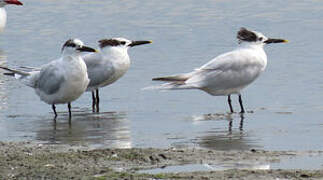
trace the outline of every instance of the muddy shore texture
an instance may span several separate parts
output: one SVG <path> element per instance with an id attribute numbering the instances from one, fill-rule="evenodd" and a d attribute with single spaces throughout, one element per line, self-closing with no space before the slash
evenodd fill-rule
<path id="1" fill-rule="evenodd" d="M 299 169 L 285 170 L 252 170 L 238 169 L 211 171 L 154 174 L 140 173 L 137 171 L 148 169 L 157 168 L 161 168 L 173 165 L 208 163 L 211 164 L 223 162 L 239 162 L 243 161 L 268 162 L 279 162 L 281 158 L 291 157 L 299 155 L 299 152 L 287 151 L 264 151 L 260 150 L 240 151 L 220 151 L 200 149 L 177 149 L 173 148 L 167 149 L 142 148 L 122 149 L 91 149 L 86 147 L 59 145 L 34 144 L 29 142 L 11 143 L 0 142 L 0 179 L 99 179 L 129 179 L 199 179 L 203 180 L 212 179 L 323 179 L 323 170 L 303 170 Z"/>

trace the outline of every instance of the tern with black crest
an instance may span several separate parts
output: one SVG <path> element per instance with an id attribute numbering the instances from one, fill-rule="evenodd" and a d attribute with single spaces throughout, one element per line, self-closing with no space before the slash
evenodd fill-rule
<path id="1" fill-rule="evenodd" d="M 149 41 L 133 41 L 123 38 L 113 38 L 111 39 L 103 39 L 99 41 L 100 51 L 99 53 L 92 53 L 86 54 L 82 56 L 87 66 L 88 75 L 90 80 L 87 90 L 92 92 L 92 110 L 98 112 L 99 112 L 99 88 L 104 87 L 113 83 L 123 76 L 128 70 L 131 62 L 128 53 L 128 49 L 135 46 L 152 43 Z"/>
<path id="2" fill-rule="evenodd" d="M 150 89 L 167 89 L 171 90 L 188 89 L 197 89 L 202 90 L 213 96 L 227 96 L 231 114 L 234 113 L 231 102 L 231 94 L 238 94 L 241 113 L 245 112 L 242 101 L 241 94 L 241 90 L 243 89 L 251 83 L 265 70 L 267 63 L 267 56 L 264 50 L 264 45 L 274 43 L 285 43 L 289 41 L 282 39 L 276 39 L 268 38 L 259 32 L 248 30 L 245 28 L 241 28 L 236 35 L 239 42 L 239 47 L 232 51 L 220 55 L 216 57 L 209 62 L 191 72 L 187 73 L 163 77 L 153 78 L 154 81 L 166 81 L 167 83 L 157 86 L 147 88 Z"/>
<path id="3" fill-rule="evenodd" d="M 84 61 L 81 56 L 81 52 L 96 52 L 96 50 L 90 47 L 84 46 L 83 42 L 78 39 L 71 39 L 66 41 L 62 48 L 62 54 L 60 58 L 38 68 L 31 68 L 30 71 L 24 71 L 0 66 L 0 68 L 4 69 L 11 72 L 11 75 L 14 75 L 16 79 L 19 79 L 22 83 L 35 89 L 36 94 L 40 97 L 41 100 L 51 105 L 55 115 L 55 120 L 57 116 L 56 109 L 56 104 L 68 104 L 69 116 L 71 120 L 71 102 L 79 98 L 86 89 L 89 83 L 89 78 L 88 78 L 86 65 Z"/>

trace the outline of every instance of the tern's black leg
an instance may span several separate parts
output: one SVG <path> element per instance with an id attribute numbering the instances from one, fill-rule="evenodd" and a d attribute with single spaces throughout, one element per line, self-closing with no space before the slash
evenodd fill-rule
<path id="1" fill-rule="evenodd" d="M 71 111 L 71 103 L 69 101 L 68 105 L 69 117 L 70 120 L 72 116 Z"/>
<path id="2" fill-rule="evenodd" d="M 52 104 L 52 110 L 54 111 L 55 117 L 54 117 L 56 121 L 57 114 L 55 104 Z"/>
<path id="3" fill-rule="evenodd" d="M 239 94 L 239 101 L 241 109 L 241 112 L 239 113 L 245 113 L 245 112 L 242 102 L 241 94 Z"/>
<path id="4" fill-rule="evenodd" d="M 96 112 L 99 112 L 99 101 L 100 103 L 99 95 L 99 91 L 100 90 L 96 89 Z"/>
<path id="5" fill-rule="evenodd" d="M 233 113 L 234 112 L 232 106 L 231 101 L 232 103 L 231 99 L 231 95 L 228 95 L 228 102 L 230 109 L 231 113 Z"/>
<path id="6" fill-rule="evenodd" d="M 95 96 L 95 92 L 94 91 L 90 92 L 92 93 L 92 112 L 95 112 L 96 100 Z"/>

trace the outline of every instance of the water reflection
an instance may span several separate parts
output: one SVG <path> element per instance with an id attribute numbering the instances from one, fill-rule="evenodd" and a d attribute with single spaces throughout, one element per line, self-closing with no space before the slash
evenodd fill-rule
<path id="1" fill-rule="evenodd" d="M 250 137 L 250 135 L 243 131 L 243 124 L 245 120 L 245 114 L 227 113 L 229 114 L 207 114 L 200 117 L 200 120 L 214 120 L 218 121 L 227 122 L 225 126 L 226 127 L 225 131 L 222 127 L 217 127 L 210 130 L 202 133 L 203 135 L 196 138 L 196 142 L 199 146 L 210 149 L 221 150 L 248 150 L 252 148 L 256 148 L 259 146 L 255 145 Z"/>
<path id="2" fill-rule="evenodd" d="M 5 83 L 5 79 L 3 75 L 2 76 L 2 72 L 4 71 L 0 70 L 0 75 L 1 73 L 0 78 L 0 110 L 5 108 L 7 103 L 7 95 L 6 91 L 7 92 Z M 7 57 L 4 51 L 0 49 L 0 66 L 4 66 L 5 65 L 7 61 Z"/>
<path id="3" fill-rule="evenodd" d="M 50 143 L 74 144 L 85 145 L 90 145 L 93 147 L 122 148 L 130 148 L 132 147 L 129 123 L 127 116 L 125 112 L 104 112 L 100 113 L 82 112 L 77 112 L 73 111 L 72 123 L 68 123 L 68 114 L 61 115 L 61 117 L 57 118 L 57 122 L 52 120 L 42 121 L 43 122 L 39 128 L 36 133 L 36 139 Z"/>
<path id="4" fill-rule="evenodd" d="M 0 76 L 0 90 L 0 140 L 17 141 L 34 140 L 37 133 L 37 139 L 54 143 L 88 143 L 92 141 L 98 144 L 102 142 L 109 146 L 115 142 L 128 142 L 129 146 L 148 147 L 167 147 L 174 142 L 183 142 L 191 146 L 192 142 L 208 148 L 227 149 L 231 146 L 240 149 L 261 145 L 268 150 L 298 150 L 311 149 L 322 150 L 321 138 L 323 121 L 321 117 L 323 113 L 322 104 L 323 95 L 322 76 L 323 63 L 320 63 L 322 49 L 321 40 L 323 33 L 321 29 L 323 11 L 323 4 L 319 1 L 251 1 L 202 1 L 138 1 L 79 1 L 44 1 L 28 0 L 28 8 L 22 8 L 10 14 L 11 23 L 5 33 L 0 36 L 0 46 L 5 52 L 0 51 L 0 58 L 4 54 L 8 55 L 8 63 L 11 67 L 17 65 L 39 67 L 58 55 L 61 42 L 67 38 L 78 37 L 96 47 L 97 39 L 120 36 L 136 39 L 150 39 L 155 41 L 152 46 L 139 48 L 130 52 L 133 63 L 128 74 L 112 86 L 102 91 L 102 108 L 117 111 L 115 115 L 107 114 L 99 114 L 73 113 L 72 124 L 69 128 L 68 118 L 59 116 L 55 130 L 50 107 L 41 102 L 32 89 L 9 77 Z M 268 67 L 259 79 L 248 88 L 248 107 L 266 106 L 266 109 L 253 114 L 246 113 L 243 122 L 238 114 L 202 115 L 199 120 L 187 121 L 183 117 L 210 112 L 227 110 L 224 97 L 211 98 L 209 95 L 193 91 L 178 91 L 166 93 L 142 92 L 141 88 L 151 85 L 151 77 L 170 73 L 190 71 L 194 67 L 198 67 L 216 55 L 235 48 L 237 43 L 234 33 L 243 26 L 261 31 L 270 36 L 288 37 L 290 44 L 278 47 L 269 46 L 265 48 L 268 55 Z M 82 96 L 72 106 L 89 107 L 89 98 Z M 131 143 L 128 118 L 133 124 L 131 131 L 132 141 Z M 127 109 L 132 114 L 123 115 L 119 112 Z M 291 115 L 273 112 L 293 112 Z M 66 112 L 66 106 L 58 108 Z M 83 26 L 86 18 L 87 25 Z"/>
<path id="5" fill-rule="evenodd" d="M 1 48 L 0 50 L 0 65 L 5 65 L 6 63 L 6 62 L 7 57 L 5 53 Z"/>
<path id="6" fill-rule="evenodd" d="M 150 169 L 138 171 L 141 173 L 155 174 L 164 173 L 174 173 L 185 172 L 206 171 L 222 171 L 231 169 L 235 169 L 256 170 L 269 170 L 271 165 L 267 162 L 260 162 L 262 163 L 256 162 L 235 163 L 229 162 L 231 163 L 227 163 L 207 164 L 187 164 L 181 165 L 169 166 L 161 168 Z"/>

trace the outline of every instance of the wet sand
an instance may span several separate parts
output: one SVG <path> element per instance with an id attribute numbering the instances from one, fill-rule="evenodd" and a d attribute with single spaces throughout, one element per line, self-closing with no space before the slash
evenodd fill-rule
<path id="1" fill-rule="evenodd" d="M 278 169 L 274 170 L 240 169 L 209 171 L 153 174 L 139 173 L 140 170 L 159 168 L 175 165 L 208 163 L 207 164 L 238 162 L 279 162 L 282 158 L 298 156 L 305 153 L 323 153 L 319 151 L 313 152 L 277 151 L 265 151 L 253 149 L 249 151 L 221 151 L 201 149 L 177 149 L 173 148 L 167 149 L 144 148 L 121 149 L 95 149 L 84 146 L 50 145 L 44 144 L 35 144 L 30 142 L 10 143 L 6 143 L 0 142 L 0 179 L 193 179 L 278 179 L 323 179 L 323 169 L 317 170 L 304 170 L 298 169 L 284 170 Z"/>

